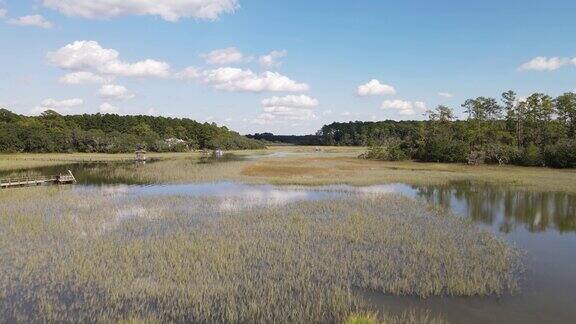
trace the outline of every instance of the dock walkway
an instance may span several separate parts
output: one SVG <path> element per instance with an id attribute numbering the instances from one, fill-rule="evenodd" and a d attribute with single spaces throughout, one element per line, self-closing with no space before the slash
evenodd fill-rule
<path id="1" fill-rule="evenodd" d="M 51 176 L 26 177 L 14 178 L 6 178 L 0 179 L 0 189 L 10 188 L 14 187 L 33 186 L 37 186 L 47 184 L 71 184 L 76 183 L 76 179 L 70 170 L 68 170 L 68 173 L 59 175 Z"/>

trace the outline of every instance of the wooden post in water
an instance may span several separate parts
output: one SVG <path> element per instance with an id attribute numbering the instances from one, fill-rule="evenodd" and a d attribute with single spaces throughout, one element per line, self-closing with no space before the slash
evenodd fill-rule
<path id="1" fill-rule="evenodd" d="M 141 164 L 145 164 L 147 160 L 146 153 L 146 151 L 140 149 L 135 152 L 135 159 L 136 163 Z"/>
<path id="2" fill-rule="evenodd" d="M 69 175 L 72 179 L 72 181 L 74 184 L 78 182 L 77 181 L 74 176 L 71 170 L 68 170 Z"/>

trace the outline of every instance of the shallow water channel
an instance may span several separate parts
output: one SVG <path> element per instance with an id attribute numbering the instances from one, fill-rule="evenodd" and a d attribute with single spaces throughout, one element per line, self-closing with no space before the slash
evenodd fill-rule
<path id="1" fill-rule="evenodd" d="M 402 184 L 389 184 L 361 187 L 341 185 L 318 187 L 255 185 L 228 182 L 150 185 L 127 184 L 117 179 L 100 178 L 87 171 L 95 165 L 87 164 L 74 165 L 35 169 L 36 173 L 51 174 L 58 170 L 72 169 L 80 183 L 73 190 L 83 191 L 102 190 L 130 195 L 180 195 L 198 197 L 241 198 L 248 204 L 283 204 L 305 200 L 336 198 L 344 193 L 354 192 L 360 194 L 383 193 L 398 193 L 450 208 L 457 214 L 471 219 L 480 226 L 486 227 L 527 252 L 526 263 L 527 270 L 521 283 L 521 290 L 514 295 L 464 298 L 458 297 L 434 297 L 426 299 L 391 296 L 363 291 L 358 293 L 369 300 L 375 309 L 395 313 L 417 309 L 429 311 L 455 323 L 463 322 L 470 323 L 504 322 L 511 323 L 534 323 L 538 322 L 557 323 L 576 322 L 576 195 L 564 193 L 525 191 L 506 187 L 466 182 L 457 182 L 439 186 L 421 186 Z"/>

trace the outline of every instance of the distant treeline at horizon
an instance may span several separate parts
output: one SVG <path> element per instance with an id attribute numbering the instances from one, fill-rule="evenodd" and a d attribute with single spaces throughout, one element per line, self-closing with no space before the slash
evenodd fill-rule
<path id="1" fill-rule="evenodd" d="M 278 144 L 307 145 L 315 145 L 320 146 L 325 145 L 322 137 L 316 134 L 310 135 L 276 135 L 272 133 L 267 132 L 261 133 L 249 134 L 245 136 L 252 139 L 265 141 L 272 144 Z"/>
<path id="2" fill-rule="evenodd" d="M 122 116 L 111 114 L 62 115 L 50 110 L 38 116 L 22 116 L 0 108 L 0 152 L 96 152 L 111 153 L 130 152 L 137 148 L 144 148 L 156 152 L 181 151 L 200 148 L 243 149 L 258 149 L 272 143 L 284 143 L 302 145 L 371 146 L 366 158 L 385 160 L 400 160 L 409 159 L 426 162 L 457 162 L 507 164 L 569 168 L 576 168 L 576 93 L 566 93 L 555 98 L 541 93 L 536 93 L 523 100 L 518 99 L 513 90 L 502 94 L 501 100 L 485 97 L 466 100 L 462 105 L 467 115 L 465 120 L 454 119 L 453 109 L 442 105 L 428 112 L 428 120 L 422 121 L 337 122 L 324 126 L 314 135 L 285 135 L 281 136 L 265 133 L 243 136 L 225 127 L 220 127 L 213 123 L 200 123 L 190 119 L 143 116 Z"/>
<path id="3" fill-rule="evenodd" d="M 426 162 L 454 162 L 510 164 L 529 166 L 546 166 L 562 168 L 576 168 L 576 93 L 566 93 L 555 98 L 542 93 L 536 93 L 523 100 L 519 99 L 513 91 L 503 93 L 501 99 L 482 97 L 466 100 L 462 105 L 467 115 L 466 120 L 458 120 L 454 118 L 453 108 L 442 106 L 428 112 L 428 121 L 393 121 L 365 122 L 361 121 L 337 122 L 324 126 L 315 135 L 299 136 L 278 136 L 268 133 L 249 135 L 249 137 L 268 141 L 304 145 L 371 146 L 370 150 L 364 157 L 383 160 L 399 160 L 410 159 Z"/>
<path id="4" fill-rule="evenodd" d="M 122 116 L 111 114 L 61 115 L 54 111 L 48 109 L 39 116 L 25 116 L 16 114 L 6 109 L 0 109 L 0 152 L 28 152 L 32 153 L 65 152 L 123 153 L 132 152 L 137 149 L 144 149 L 157 152 L 184 151 L 203 148 L 212 149 L 218 148 L 227 150 L 236 149 L 255 149 L 264 148 L 265 144 L 261 141 L 250 139 L 224 127 L 220 127 L 213 123 L 200 123 L 190 119 L 146 116 Z"/>

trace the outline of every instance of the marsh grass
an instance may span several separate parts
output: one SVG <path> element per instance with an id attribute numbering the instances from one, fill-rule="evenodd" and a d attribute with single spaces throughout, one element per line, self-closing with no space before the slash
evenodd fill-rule
<path id="1" fill-rule="evenodd" d="M 0 154 L 0 171 L 4 171 L 19 170 L 27 168 L 33 168 L 75 163 L 104 162 L 109 162 L 134 161 L 134 154 L 111 154 L 89 153 L 71 153 L 67 154 L 61 153 L 34 154 L 30 153 L 16 153 L 14 154 Z M 148 153 L 146 157 L 156 159 L 176 159 L 194 157 L 200 157 L 200 152 L 190 152 L 186 153 Z"/>
<path id="2" fill-rule="evenodd" d="M 160 159 L 160 162 L 148 164 L 140 168 L 122 165 L 104 166 L 93 170 L 95 177 L 104 175 L 134 183 L 145 183 L 223 181 L 239 181 L 251 183 L 268 183 L 284 185 L 317 185 L 346 184 L 358 186 L 398 182 L 414 185 L 440 185 L 455 181 L 469 181 L 510 186 L 522 190 L 576 193 L 576 170 L 563 170 L 508 166 L 471 166 L 459 164 L 421 163 L 408 161 L 394 162 L 371 161 L 355 158 L 365 149 L 353 147 L 322 147 L 322 152 L 316 152 L 314 147 L 284 146 L 271 147 L 267 150 L 241 151 L 231 152 L 239 156 L 260 157 L 256 159 L 199 165 L 197 162 L 200 156 L 198 152 L 184 153 L 149 154 L 150 158 Z M 5 154 L 0 156 L 0 171 L 12 170 L 57 164 L 63 164 L 96 161 L 124 161 L 134 159 L 132 154 L 109 155 L 103 154 Z M 273 153 L 292 153 L 282 157 L 265 157 Z"/>
<path id="3" fill-rule="evenodd" d="M 129 162 L 134 161 L 134 153 L 111 154 L 95 153 L 41 153 L 37 154 L 29 153 L 15 153 L 13 154 L 0 154 L 0 171 L 8 171 L 59 165 L 75 163 L 112 162 Z M 201 151 L 193 151 L 189 152 L 184 152 L 162 153 L 149 152 L 145 155 L 150 159 L 160 160 L 197 159 L 201 157 Z M 258 156 L 267 154 L 274 151 L 275 147 L 269 150 L 248 150 L 230 151 L 226 152 L 239 156 Z"/>
<path id="4" fill-rule="evenodd" d="M 63 188 L 37 188 L 33 190 L 17 189 L 0 196 L 0 311 L 3 319 L 26 321 L 131 321 L 135 320 L 205 322 L 343 322 L 352 313 L 366 311 L 362 298 L 352 291 L 366 290 L 389 294 L 426 297 L 436 295 L 479 296 L 509 293 L 517 288 L 517 275 L 521 268 L 518 252 L 493 234 L 445 211 L 401 196 L 376 194 L 369 196 L 345 195 L 340 199 L 254 206 L 243 200 L 213 198 L 201 199 L 177 196 L 161 197 L 136 197 L 117 192 L 96 191 L 90 195 Z"/>
<path id="5" fill-rule="evenodd" d="M 330 154 L 301 157 L 288 157 L 280 159 L 264 159 L 256 161 L 243 168 L 242 173 L 248 179 L 263 181 L 276 184 L 322 185 L 337 184 L 347 184 L 361 186 L 386 183 L 403 183 L 415 185 L 439 185 L 454 181 L 469 181 L 481 183 L 500 184 L 524 190 L 543 191 L 558 191 L 576 193 L 576 170 L 561 170 L 545 168 L 506 166 L 472 166 L 460 164 L 430 163 L 423 163 L 408 161 L 391 162 L 373 161 L 345 156 L 334 156 Z"/>
<path id="6" fill-rule="evenodd" d="M 229 181 L 241 181 L 244 177 L 241 176 L 241 171 L 244 166 L 248 165 L 248 161 L 232 161 L 213 163 L 199 163 L 199 159 L 180 159 L 172 160 L 160 161 L 143 165 L 116 165 L 112 166 L 106 165 L 99 166 L 86 170 L 89 174 L 96 177 L 112 179 L 129 183 L 139 183 L 143 184 L 154 183 L 179 183 L 202 182 Z"/>
<path id="7" fill-rule="evenodd" d="M 148 164 L 140 167 L 128 166 L 105 166 L 91 170 L 95 176 L 107 176 L 125 180 L 131 183 L 176 183 L 218 181 L 238 181 L 248 183 L 267 183 L 279 185 L 300 185 L 315 186 L 344 184 L 362 186 L 390 183 L 403 183 L 413 185 L 445 185 L 451 182 L 466 181 L 485 184 L 503 185 L 519 190 L 576 193 L 576 170 L 557 170 L 542 168 L 479 166 L 407 162 L 386 162 L 362 160 L 351 157 L 334 156 L 328 153 L 321 153 L 316 156 L 290 156 L 278 158 L 265 157 L 255 160 L 225 162 L 221 163 L 199 164 L 197 159 L 170 159 Z"/>

